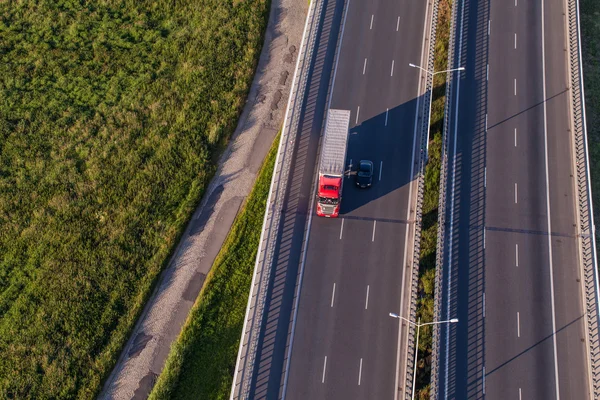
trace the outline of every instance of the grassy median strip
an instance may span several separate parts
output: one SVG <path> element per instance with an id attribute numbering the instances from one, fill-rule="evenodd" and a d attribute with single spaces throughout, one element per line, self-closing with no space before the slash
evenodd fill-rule
<path id="1" fill-rule="evenodd" d="M 423 207 L 423 221 L 421 243 L 421 256 L 419 270 L 419 284 L 417 306 L 417 316 L 424 322 L 433 321 L 435 281 L 438 207 L 440 183 L 441 155 L 441 149 L 444 115 L 446 80 L 446 75 L 440 74 L 434 77 L 434 86 L 432 102 L 429 153 L 429 161 L 426 167 L 425 176 L 425 189 Z M 420 332 L 416 387 L 416 399 L 429 399 L 431 363 L 432 332 L 430 326 L 422 327 Z M 434 64 L 436 71 L 447 69 L 448 48 L 452 7 L 452 0 L 440 0 L 439 4 Z"/>
<path id="2" fill-rule="evenodd" d="M 589 142 L 588 147 L 590 159 L 592 194 L 595 214 L 594 218 L 597 226 L 600 219 L 600 2 L 596 0 L 580 0 L 580 7 L 582 46 L 582 52 L 586 109 L 587 129 Z M 600 246 L 600 235 L 596 234 L 596 244 Z"/>
<path id="3" fill-rule="evenodd" d="M 232 380 L 251 282 L 276 155 L 279 140 L 275 140 L 259 174 L 255 185 L 242 210 L 238 215 L 224 244 L 207 278 L 205 285 L 190 314 L 179 338 L 173 345 L 165 366 L 150 396 L 150 400 L 185 399 L 228 399 L 231 388 Z"/>
<path id="4" fill-rule="evenodd" d="M 155 282 L 215 170 L 214 159 L 235 127 L 253 77 L 269 13 L 269 0 L 98 1 L 0 1 L 0 398 L 38 399 L 61 398 L 93 398 L 110 372 Z"/>

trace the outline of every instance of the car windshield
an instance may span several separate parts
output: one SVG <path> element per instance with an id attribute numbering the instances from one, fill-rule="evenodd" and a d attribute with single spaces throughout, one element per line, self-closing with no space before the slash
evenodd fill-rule
<path id="1" fill-rule="evenodd" d="M 367 171 L 359 171 L 358 174 L 359 177 L 369 177 L 370 175 L 371 174 Z"/>
<path id="2" fill-rule="evenodd" d="M 336 205 L 338 204 L 338 200 L 337 198 L 319 197 L 319 202 L 323 204 L 327 204 Z"/>

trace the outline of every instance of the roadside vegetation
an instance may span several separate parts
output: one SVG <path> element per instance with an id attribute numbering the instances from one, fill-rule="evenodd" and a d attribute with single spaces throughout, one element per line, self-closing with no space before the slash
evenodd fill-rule
<path id="1" fill-rule="evenodd" d="M 434 85 L 432 102 L 429 153 L 429 161 L 426 167 L 421 246 L 417 308 L 417 318 L 421 318 L 422 322 L 429 322 L 433 321 L 434 305 L 437 229 L 441 160 L 441 150 L 445 101 L 446 77 L 443 73 L 434 76 Z M 431 369 L 432 332 L 431 326 L 425 326 L 420 331 L 416 386 L 416 398 L 422 400 L 429 399 L 429 393 Z M 452 8 L 452 0 L 440 0 L 439 4 L 434 63 L 436 71 L 447 69 L 449 36 Z"/>
<path id="2" fill-rule="evenodd" d="M 588 146 L 591 168 L 591 179 L 594 210 L 594 218 L 596 225 L 600 219 L 600 3 L 596 0 L 580 0 L 581 33 L 585 96 L 588 139 Z M 596 234 L 596 246 L 600 246 L 600 235 Z"/>
<path id="3" fill-rule="evenodd" d="M 215 170 L 214 160 L 234 129 L 249 88 L 260 52 L 269 9 L 269 0 L 128 1 L 112 0 L 98 2 L 38 0 L 0 3 L 0 399 L 94 398 L 115 362 L 155 282 Z"/>
<path id="4" fill-rule="evenodd" d="M 177 341 L 173 344 L 165 366 L 150 396 L 150 400 L 187 399 L 228 399 L 231 389 L 232 381 L 254 267 L 279 140 L 275 140 L 266 158 L 253 189 L 244 207 L 237 217 L 226 240 L 211 269 L 203 289 L 195 304 Z"/>

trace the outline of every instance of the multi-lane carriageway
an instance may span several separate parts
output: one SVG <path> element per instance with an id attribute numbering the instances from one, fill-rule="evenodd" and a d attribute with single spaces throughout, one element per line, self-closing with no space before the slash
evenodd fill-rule
<path id="1" fill-rule="evenodd" d="M 458 0 L 454 66 L 463 65 L 467 70 L 452 84 L 450 118 L 448 128 L 448 176 L 445 213 L 448 224 L 443 267 L 445 272 L 442 317 L 459 317 L 460 323 L 440 330 L 439 397 L 457 399 L 483 398 L 494 399 L 590 399 L 589 353 L 586 346 L 584 301 L 578 243 L 576 182 L 570 102 L 567 36 L 566 2 L 562 0 Z"/>
<path id="2" fill-rule="evenodd" d="M 276 398 L 285 393 L 286 399 L 392 399 L 403 391 L 408 342 L 406 327 L 388 316 L 389 312 L 407 313 L 409 289 L 404 289 L 412 272 L 416 164 L 421 134 L 416 122 L 423 104 L 419 95 L 424 81 L 420 71 L 407 65 L 427 63 L 428 47 L 425 40 L 431 9 L 427 2 L 372 0 L 325 0 L 299 125 L 280 231 L 261 335 L 252 375 L 251 398 Z M 341 215 L 339 219 L 317 218 L 313 205 L 318 147 L 324 117 L 328 108 L 352 110 L 348 149 L 348 164 L 355 164 L 361 159 L 371 159 L 375 164 L 374 185 L 368 190 L 357 190 L 351 177 L 345 178 Z M 301 288 L 299 298 L 295 296 L 300 278 Z"/>

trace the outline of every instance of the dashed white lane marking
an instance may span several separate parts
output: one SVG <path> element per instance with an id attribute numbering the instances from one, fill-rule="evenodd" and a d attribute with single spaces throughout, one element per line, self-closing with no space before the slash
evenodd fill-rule
<path id="1" fill-rule="evenodd" d="M 486 112 L 485 119 L 485 129 L 487 132 L 488 128 L 488 116 Z"/>
<path id="2" fill-rule="evenodd" d="M 519 203 L 518 202 L 518 190 L 517 183 L 515 183 L 515 192 L 514 190 L 515 196 L 515 204 Z"/>
<path id="3" fill-rule="evenodd" d="M 368 309 L 369 293 L 369 285 L 367 285 L 366 294 L 365 310 L 366 309 Z"/>
<path id="4" fill-rule="evenodd" d="M 360 106 L 358 106 L 357 109 L 356 119 L 355 124 L 358 124 L 359 114 L 360 110 Z"/>
<path id="5" fill-rule="evenodd" d="M 322 378 L 322 383 L 324 383 L 326 371 L 327 360 L 327 356 L 325 356 L 324 361 L 323 371 Z"/>
<path id="6" fill-rule="evenodd" d="M 388 118 L 389 108 L 386 108 L 385 122 L 385 126 L 387 126 L 388 120 Z"/>
<path id="7" fill-rule="evenodd" d="M 370 30 L 372 30 L 373 25 L 374 15 L 372 15 L 371 18 L 370 26 Z"/>
<path id="8" fill-rule="evenodd" d="M 491 20 L 488 20 L 488 36 L 490 35 L 491 31 Z"/>
<path id="9" fill-rule="evenodd" d="M 392 60 L 391 71 L 390 77 L 391 76 L 393 76 L 394 66 L 394 60 Z"/>
<path id="10" fill-rule="evenodd" d="M 486 81 L 489 80 L 489 64 L 487 64 L 486 69 Z"/>
<path id="11" fill-rule="evenodd" d="M 397 21 L 396 31 L 397 31 L 399 30 L 400 16 L 398 16 Z"/>
<path id="12" fill-rule="evenodd" d="M 486 232 L 484 227 L 483 230 L 483 246 L 485 250 L 486 242 Z"/>
<path id="13" fill-rule="evenodd" d="M 520 336 L 520 315 L 518 311 L 517 313 L 517 334 L 519 338 Z"/>
<path id="14" fill-rule="evenodd" d="M 522 395 L 521 388 L 519 388 L 519 400 L 522 400 Z"/>
<path id="15" fill-rule="evenodd" d="M 518 248 L 518 244 L 516 244 L 515 261 L 516 267 L 520 266 L 519 265 L 519 257 Z"/>
<path id="16" fill-rule="evenodd" d="M 363 68 L 363 75 L 364 75 L 366 71 L 367 59 L 368 58 L 365 58 Z"/>
<path id="17" fill-rule="evenodd" d="M 487 187 L 487 167 L 485 167 L 484 170 L 484 187 Z"/>
<path id="18" fill-rule="evenodd" d="M 515 0 L 515 8 L 517 5 L 517 1 L 519 0 Z"/>
<path id="19" fill-rule="evenodd" d="M 514 94 L 516 97 L 517 93 L 517 81 L 515 77 L 514 82 Z"/>
<path id="20" fill-rule="evenodd" d="M 517 35 L 515 32 L 514 37 L 514 47 L 516 50 L 517 46 Z"/>
<path id="21" fill-rule="evenodd" d="M 514 146 L 517 147 L 517 128 L 515 128 L 514 131 Z"/>
<path id="22" fill-rule="evenodd" d="M 382 171 L 382 163 L 383 163 L 381 160 L 380 164 L 379 177 L 379 181 L 381 181 Z"/>
<path id="23" fill-rule="evenodd" d="M 361 357 L 359 367 L 358 386 L 359 385 L 361 384 L 362 366 L 363 360 Z"/>
<path id="24" fill-rule="evenodd" d="M 331 303 L 331 307 L 333 307 L 334 303 L 335 294 L 336 284 L 334 281 L 333 285 L 332 294 Z"/>
<path id="25" fill-rule="evenodd" d="M 485 293 L 483 293 L 482 296 L 482 302 L 483 314 L 484 319 L 485 317 Z"/>
<path id="26" fill-rule="evenodd" d="M 376 229 L 376 219 L 374 222 L 373 229 L 372 238 L 372 242 L 374 242 L 375 233 Z"/>
<path id="27" fill-rule="evenodd" d="M 340 233 L 340 241 L 342 238 L 344 223 L 344 218 L 342 218 Z"/>

